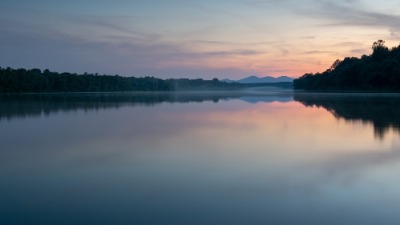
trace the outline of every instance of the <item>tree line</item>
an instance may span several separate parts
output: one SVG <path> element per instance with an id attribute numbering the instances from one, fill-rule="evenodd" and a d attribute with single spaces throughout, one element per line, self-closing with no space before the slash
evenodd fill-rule
<path id="1" fill-rule="evenodd" d="M 51 72 L 47 69 L 43 71 L 39 69 L 24 69 L 0 68 L 0 93 L 41 93 L 64 92 L 105 92 L 128 91 L 170 91 L 187 90 L 210 89 L 219 89 L 236 88 L 240 86 L 239 84 L 230 84 L 222 82 L 215 78 L 211 80 L 195 79 L 162 79 L 151 77 L 125 77 L 117 75 L 103 75 L 83 73 L 85 74 Z"/>
<path id="2" fill-rule="evenodd" d="M 299 78 L 294 80 L 293 84 L 295 89 L 299 89 L 317 91 L 338 91 L 342 90 L 349 91 L 381 91 L 400 92 L 400 45 L 390 49 L 384 45 L 385 43 L 382 39 L 372 44 L 373 53 L 370 55 L 364 55 L 360 58 L 352 57 L 347 57 L 342 60 L 336 60 L 329 69 L 324 72 L 315 74 L 309 73 L 304 75 Z"/>

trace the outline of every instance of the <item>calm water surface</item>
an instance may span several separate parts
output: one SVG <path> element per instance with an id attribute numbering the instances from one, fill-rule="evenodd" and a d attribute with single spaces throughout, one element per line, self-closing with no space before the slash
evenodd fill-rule
<path id="1" fill-rule="evenodd" d="M 369 94 L 311 94 L 285 92 L 247 93 L 115 94 L 43 95 L 0 96 L 0 224 L 167 224 L 304 224 L 313 225 L 400 224 L 400 178 L 400 96 Z"/>

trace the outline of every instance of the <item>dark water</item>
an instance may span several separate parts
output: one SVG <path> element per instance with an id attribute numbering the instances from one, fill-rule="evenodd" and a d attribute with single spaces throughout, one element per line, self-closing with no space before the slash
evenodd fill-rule
<path id="1" fill-rule="evenodd" d="M 275 91 L 266 93 L 254 92 L 249 93 L 113 94 L 85 94 L 0 96 L 0 224 L 167 224 L 306 224 L 313 225 L 400 224 L 400 178 L 400 95 L 376 94 L 307 94 Z"/>

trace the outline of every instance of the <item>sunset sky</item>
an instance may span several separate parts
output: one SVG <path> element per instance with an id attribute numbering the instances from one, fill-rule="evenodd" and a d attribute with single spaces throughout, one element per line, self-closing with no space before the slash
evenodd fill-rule
<path id="1" fill-rule="evenodd" d="M 153 76 L 163 78 L 178 77 L 201 78 L 208 79 L 213 77 L 235 79 L 252 75 L 263 76 L 278 76 L 285 75 L 297 77 L 309 72 L 325 71 L 336 59 L 341 59 L 347 56 L 359 57 L 363 54 L 370 54 L 372 43 L 379 39 L 384 39 L 388 47 L 397 46 L 400 42 L 400 0 L 339 0 L 335 1 L 319 0 L 150 0 L 143 1 L 129 0 L 1 0 L 0 5 L 0 67 L 48 69 L 59 72 L 118 74 L 126 76 Z"/>

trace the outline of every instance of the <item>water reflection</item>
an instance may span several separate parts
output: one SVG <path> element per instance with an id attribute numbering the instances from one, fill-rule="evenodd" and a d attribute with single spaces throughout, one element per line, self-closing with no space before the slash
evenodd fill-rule
<path id="1" fill-rule="evenodd" d="M 315 93 L 311 94 L 301 93 L 294 93 L 294 100 L 299 102 L 308 107 L 322 107 L 329 111 L 338 119 L 343 119 L 348 122 L 353 123 L 361 122 L 362 123 L 369 123 L 373 125 L 375 137 L 383 139 L 386 134 L 393 130 L 398 133 L 400 133 L 400 94 L 321 94 Z"/>
<path id="2" fill-rule="evenodd" d="M 232 99 L 240 99 L 244 101 L 253 103 L 262 102 L 272 102 L 276 101 L 283 102 L 288 102 L 293 100 L 292 92 L 286 91 L 262 93 L 262 92 L 239 91 L 235 92 L 180 92 L 174 93 L 170 92 L 148 93 L 143 92 L 119 93 L 87 93 L 65 94 L 42 94 L 0 95 L 0 120 L 4 119 L 21 118 L 29 116 L 34 116 L 49 115 L 53 113 L 81 110 L 88 111 L 93 110 L 117 108 L 125 106 L 153 106 L 157 104 L 168 103 L 188 103 L 195 102 L 199 103 L 204 102 L 211 101 L 215 103 Z"/>
<path id="3" fill-rule="evenodd" d="M 400 197 L 398 173 L 400 166 L 400 135 L 393 135 L 389 132 L 383 140 L 374 139 L 372 121 L 365 124 L 349 123 L 338 120 L 324 107 L 305 107 L 302 103 L 292 100 L 293 95 L 288 93 L 246 94 L 235 93 L 206 96 L 197 94 L 167 98 L 163 92 L 153 96 L 122 95 L 69 96 L 59 95 L 31 101 L 27 95 L 16 102 L 11 100 L 3 101 L 2 106 L 16 106 L 11 108 L 0 108 L 14 119 L 0 121 L 0 200 L 0 224 L 105 224 L 183 224 L 275 224 L 279 225 L 302 224 L 315 225 L 326 224 L 331 225 L 378 224 L 397 225 L 400 217 L 396 210 Z M 32 116 L 41 115 L 45 110 L 49 116 Z"/>

